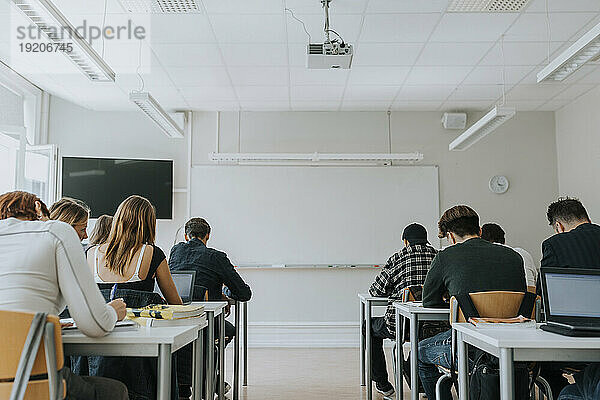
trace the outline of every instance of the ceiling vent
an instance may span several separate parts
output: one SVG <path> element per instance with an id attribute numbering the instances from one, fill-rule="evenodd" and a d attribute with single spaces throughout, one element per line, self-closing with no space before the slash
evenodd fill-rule
<path id="1" fill-rule="evenodd" d="M 467 13 L 471 12 L 476 13 L 519 13 L 527 6 L 530 0 L 451 0 L 451 1 L 446 12 L 461 13 Z"/>
<path id="2" fill-rule="evenodd" d="M 138 13 L 170 14 L 200 13 L 202 12 L 197 0 L 119 0 L 122 6 L 127 12 Z"/>

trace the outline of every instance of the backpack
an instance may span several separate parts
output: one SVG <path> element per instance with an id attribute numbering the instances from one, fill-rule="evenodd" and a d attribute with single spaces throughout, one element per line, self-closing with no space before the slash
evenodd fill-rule
<path id="1" fill-rule="evenodd" d="M 469 385 L 469 400 L 500 400 L 499 360 L 495 357 L 479 349 L 474 349 L 474 357 L 475 361 L 471 373 Z M 526 363 L 515 363 L 514 369 L 515 399 L 519 400 L 529 399 L 530 395 L 530 390 L 529 371 Z M 468 294 L 464 294 L 455 296 L 466 320 L 472 317 L 479 317 L 479 314 L 474 305 L 471 298 Z M 522 300 L 519 310 L 518 315 L 529 316 L 532 314 L 537 296 L 533 293 L 526 292 Z"/>

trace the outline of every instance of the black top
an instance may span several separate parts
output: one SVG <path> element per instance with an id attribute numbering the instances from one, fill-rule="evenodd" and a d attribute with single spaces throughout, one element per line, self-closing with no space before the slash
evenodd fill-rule
<path id="1" fill-rule="evenodd" d="M 542 245 L 542 254 L 541 267 L 570 267 L 577 268 L 596 269 L 600 268 L 600 226 L 590 223 L 585 223 L 568 232 L 557 234 L 545 240 Z"/>
<path id="2" fill-rule="evenodd" d="M 116 282 L 108 283 L 99 283 L 98 286 L 100 290 L 107 289 L 111 289 L 115 283 L 118 283 L 118 289 L 126 289 L 142 291 L 153 292 L 155 285 L 155 274 L 162 261 L 166 259 L 164 252 L 157 246 L 153 245 L 147 245 L 145 252 L 150 248 L 154 249 L 148 272 L 146 277 L 144 280 L 135 282 L 126 282 L 120 283 Z M 137 263 L 137 259 L 132 260 Z M 89 248 L 86 252 L 90 250 Z"/>
<path id="3" fill-rule="evenodd" d="M 446 306 L 443 300 L 444 296 L 450 297 L 459 294 L 489 291 L 526 291 L 524 270 L 522 257 L 513 250 L 508 247 L 490 243 L 480 238 L 475 238 L 456 244 L 438 252 L 432 263 L 426 278 L 423 290 L 423 306 L 428 307 L 442 307 Z"/>
<path id="4" fill-rule="evenodd" d="M 252 294 L 250 288 L 243 280 L 237 272 L 225 253 L 211 248 L 206 247 L 204 243 L 198 239 L 194 238 L 190 240 L 191 241 L 179 243 L 171 249 L 169 260 L 169 264 L 171 271 L 189 270 L 196 271 L 195 286 L 201 286 L 208 289 L 209 300 L 214 301 L 222 299 L 222 286 L 225 285 L 230 289 L 232 298 L 241 301 L 248 301 Z M 203 300 L 195 297 L 194 295 L 194 300 Z M 194 294 L 198 291 L 194 289 Z"/>

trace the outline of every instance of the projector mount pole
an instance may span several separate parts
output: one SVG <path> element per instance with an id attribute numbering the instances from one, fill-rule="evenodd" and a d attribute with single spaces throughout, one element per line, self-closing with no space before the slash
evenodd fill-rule
<path id="1" fill-rule="evenodd" d="M 325 12 L 325 26 L 324 30 L 326 38 L 326 43 L 331 43 L 330 36 L 329 14 L 329 4 L 332 0 L 321 0 L 321 2 Z"/>

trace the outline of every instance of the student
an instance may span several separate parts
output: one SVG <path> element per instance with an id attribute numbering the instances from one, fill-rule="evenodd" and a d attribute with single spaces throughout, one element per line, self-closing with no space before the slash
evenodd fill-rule
<path id="1" fill-rule="evenodd" d="M 521 256 L 508 247 L 495 245 L 480 238 L 479 216 L 471 207 L 459 205 L 449 209 L 443 214 L 438 223 L 440 238 L 445 238 L 450 242 L 451 246 L 439 252 L 434 259 L 426 278 L 423 290 L 423 306 L 428 307 L 448 307 L 444 299 L 459 294 L 489 291 L 512 291 L 525 292 L 525 275 Z M 449 368 L 454 368 L 450 365 L 451 355 L 451 330 L 420 341 L 418 361 L 419 375 L 428 398 L 434 400 L 436 383 L 440 375 L 437 365 Z M 448 380 L 442 388 L 442 400 L 452 399 Z"/>
<path id="2" fill-rule="evenodd" d="M 93 246 L 87 250 L 87 260 L 100 289 L 111 289 L 116 282 L 120 289 L 129 289 L 149 292 L 153 292 L 156 280 L 165 298 L 169 304 L 183 304 L 174 283 L 163 251 L 155 244 L 156 216 L 154 207 L 148 200 L 140 196 L 133 195 L 129 197 L 119 205 L 106 243 Z"/>
<path id="3" fill-rule="evenodd" d="M 67 304 L 79 330 L 91 337 L 103 336 L 112 331 L 117 320 L 122 320 L 126 314 L 126 306 L 122 299 L 118 299 L 106 304 L 85 264 L 84 256 L 77 236 L 71 227 L 65 223 L 57 221 L 42 222 L 45 206 L 37 196 L 26 192 L 11 192 L 0 196 L 0 309 L 27 312 L 45 312 L 57 316 Z M 128 399 L 127 389 L 122 383 L 108 379 L 93 377 L 80 377 L 71 373 L 66 367 L 62 373 L 67 383 L 67 395 L 69 399 L 83 400 L 99 398 Z"/>
<path id="4" fill-rule="evenodd" d="M 384 317 L 373 317 L 371 324 L 372 329 L 371 338 L 372 360 L 372 379 L 376 385 L 376 390 L 386 396 L 390 396 L 394 393 L 394 389 L 388 378 L 385 355 L 383 348 L 383 339 L 393 339 L 395 335 L 395 310 L 393 306 L 393 301 L 401 300 L 403 289 L 413 286 L 423 285 L 428 270 L 437 252 L 428 242 L 426 228 L 419 224 L 414 223 L 407 226 L 403 231 L 402 238 L 405 247 L 390 257 L 385 265 L 371 286 L 369 291 L 372 296 L 379 297 L 388 297 L 390 301 Z"/>
<path id="5" fill-rule="evenodd" d="M 84 202 L 72 198 L 64 197 L 50 207 L 50 219 L 64 222 L 72 226 L 75 230 L 81 241 L 87 238 L 87 228 L 90 209 Z"/>
<path id="6" fill-rule="evenodd" d="M 600 226 L 592 223 L 584 206 L 577 198 L 563 197 L 550 204 L 547 211 L 547 219 L 556 234 L 544 241 L 542 245 L 542 254 L 541 267 L 583 268 L 594 269 L 600 268 Z M 542 363 L 540 374 L 547 379 L 555 396 L 569 383 L 562 373 L 562 368 L 566 365 L 563 363 Z"/>
<path id="7" fill-rule="evenodd" d="M 97 220 L 91 233 L 89 242 L 90 246 L 99 245 L 105 243 L 108 239 L 110 233 L 111 227 L 113 221 L 113 217 L 109 215 L 101 215 Z"/>
<path id="8" fill-rule="evenodd" d="M 536 287 L 537 278 L 539 273 L 538 269 L 534 266 L 534 262 L 530 253 L 523 249 L 518 247 L 510 247 L 515 251 L 523 258 L 527 287 Z M 505 245 L 505 232 L 498 224 L 492 223 L 486 223 L 481 228 L 481 238 L 495 244 Z"/>
<path id="9" fill-rule="evenodd" d="M 250 288 L 243 280 L 237 272 L 225 253 L 208 247 L 207 243 L 210 237 L 211 227 L 204 218 L 193 218 L 185 223 L 185 242 L 179 243 L 172 248 L 170 253 L 169 262 L 172 271 L 183 270 L 189 270 L 196 271 L 195 286 L 201 286 L 208 289 L 208 300 L 213 301 L 221 300 L 225 297 L 223 293 L 225 291 L 232 299 L 244 302 L 250 300 L 252 293 Z M 225 320 L 225 347 L 235 337 L 235 327 L 229 322 Z M 195 288 L 194 300 L 200 301 L 204 300 L 197 293 Z M 226 384 L 225 393 L 229 390 L 230 385 Z M 185 389 L 180 388 L 182 394 Z M 227 290 L 223 289 L 224 284 Z M 188 386 L 186 381 L 184 386 Z"/>

